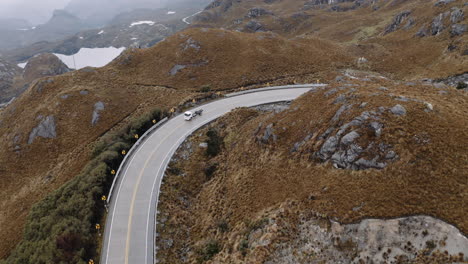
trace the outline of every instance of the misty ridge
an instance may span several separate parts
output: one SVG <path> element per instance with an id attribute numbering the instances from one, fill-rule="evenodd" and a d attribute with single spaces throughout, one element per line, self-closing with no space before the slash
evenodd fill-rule
<path id="1" fill-rule="evenodd" d="M 79 32 L 120 24 L 127 23 L 133 19 L 157 18 L 171 10 L 176 10 L 190 12 L 195 9 L 200 10 L 211 1 L 205 0 L 68 0 L 53 0 L 34 2 L 29 0 L 25 1 L 1 0 L 0 5 L 0 55 L 5 55 L 7 51 L 42 42 L 52 42 L 67 38 Z"/>

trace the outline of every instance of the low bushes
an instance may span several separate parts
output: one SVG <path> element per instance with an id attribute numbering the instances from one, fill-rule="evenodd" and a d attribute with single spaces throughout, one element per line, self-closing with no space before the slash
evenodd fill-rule
<path id="1" fill-rule="evenodd" d="M 60 263 L 73 263 L 86 264 L 92 258 L 96 264 L 99 254 L 98 232 L 95 227 L 96 223 L 101 223 L 105 212 L 104 202 L 101 197 L 108 194 L 114 175 L 111 174 L 111 170 L 116 170 L 123 159 L 122 150 L 128 150 L 136 141 L 135 134 L 141 135 L 153 125 L 153 121 L 159 121 L 167 114 L 158 109 L 131 122 L 129 126 L 117 133 L 104 136 L 96 145 L 92 153 L 92 159 L 85 167 L 80 174 L 33 206 L 29 215 L 25 228 L 23 239 L 8 258 L 0 263 L 5 264 L 16 264 L 33 263 L 37 264 Z"/>

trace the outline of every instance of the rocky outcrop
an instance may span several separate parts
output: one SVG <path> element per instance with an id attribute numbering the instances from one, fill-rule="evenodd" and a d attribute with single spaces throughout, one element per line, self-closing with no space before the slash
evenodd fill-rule
<path id="1" fill-rule="evenodd" d="M 468 25 L 462 24 L 455 24 L 451 26 L 450 32 L 452 37 L 455 36 L 463 35 L 464 33 L 468 31 Z"/>
<path id="2" fill-rule="evenodd" d="M 249 10 L 246 16 L 248 18 L 257 18 L 266 15 L 270 15 L 273 13 L 265 9 L 256 7 Z"/>
<path id="3" fill-rule="evenodd" d="M 38 126 L 34 128 L 33 129 L 29 135 L 28 144 L 32 144 L 37 137 L 47 138 L 51 139 L 57 137 L 55 120 L 53 116 L 48 116 L 44 118 L 43 116 L 38 116 L 38 120 L 39 118 L 41 120 Z"/>
<path id="4" fill-rule="evenodd" d="M 265 27 L 259 22 L 255 20 L 252 20 L 247 23 L 244 28 L 244 31 L 249 32 L 262 32 L 266 31 Z"/>
<path id="5" fill-rule="evenodd" d="M 456 0 L 440 0 L 438 1 L 433 5 L 438 6 L 443 6 L 450 3 L 454 2 Z"/>
<path id="6" fill-rule="evenodd" d="M 100 112 L 104 110 L 105 108 L 105 104 L 102 102 L 97 102 L 94 106 L 94 110 L 92 115 L 92 119 L 91 122 L 92 126 L 95 126 L 99 120 L 100 118 Z"/>
<path id="7" fill-rule="evenodd" d="M 437 35 L 441 33 L 445 28 L 443 21 L 446 15 L 443 13 L 441 13 L 432 20 L 430 31 L 431 35 Z"/>
<path id="8" fill-rule="evenodd" d="M 453 23 L 457 23 L 463 20 L 464 18 L 464 13 L 462 9 L 455 7 L 451 9 L 450 21 Z"/>
<path id="9" fill-rule="evenodd" d="M 41 54 L 36 56 L 29 60 L 24 70 L 23 76 L 26 82 L 31 82 L 36 79 L 49 76 L 54 76 L 63 74 L 71 71 L 58 57 L 52 54 Z"/>
<path id="10" fill-rule="evenodd" d="M 262 143 L 265 144 L 269 143 L 270 140 L 274 141 L 273 142 L 277 140 L 277 136 L 274 132 L 274 129 L 273 124 L 268 124 L 264 130 L 263 134 L 257 135 L 257 140 Z M 261 123 L 260 126 L 261 128 Z"/>
<path id="11" fill-rule="evenodd" d="M 405 22 L 410 15 L 411 13 L 411 11 L 403 11 L 395 16 L 393 19 L 391 24 L 387 25 L 383 34 L 385 35 L 388 34 L 397 30 L 401 24 Z"/>
<path id="12" fill-rule="evenodd" d="M 387 109 L 382 107 L 375 111 L 367 111 L 356 117 L 350 122 L 344 124 L 337 128 L 331 127 L 324 132 L 320 137 L 325 140 L 321 148 L 315 155 L 318 159 L 324 162 L 331 162 L 335 168 L 358 170 L 375 169 L 382 169 L 386 167 L 388 162 L 396 159 L 397 155 L 388 144 L 369 141 L 358 143 L 360 138 L 364 135 L 372 134 L 376 139 L 382 136 L 384 125 L 381 116 Z M 340 117 L 354 106 L 345 104 L 338 109 L 331 121 L 334 123 L 339 123 Z M 402 115 L 406 114 L 406 110 L 400 105 L 398 105 L 389 110 L 396 115 Z"/>

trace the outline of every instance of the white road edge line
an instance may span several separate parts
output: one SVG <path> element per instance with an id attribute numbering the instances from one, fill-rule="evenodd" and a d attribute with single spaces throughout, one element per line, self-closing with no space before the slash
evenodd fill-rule
<path id="1" fill-rule="evenodd" d="M 170 151 L 165 157 L 163 161 L 174 151 L 175 146 L 179 147 L 179 142 L 182 141 L 183 142 L 187 137 L 189 135 L 203 126 L 212 121 L 220 117 L 219 116 L 211 120 L 207 120 L 201 123 L 200 126 L 190 130 L 172 147 Z M 150 212 L 152 203 L 150 203 L 148 214 L 148 218 L 146 232 L 147 230 L 146 239 L 146 250 L 145 257 L 146 263 L 148 258 L 148 233 L 150 220 L 151 216 Z M 119 182 L 120 185 L 117 192 L 114 196 L 119 197 L 120 192 L 127 175 L 128 170 L 131 166 L 126 166 L 124 175 Z M 111 216 L 109 230 L 109 236 L 107 240 L 110 242 L 112 237 L 112 228 L 115 216 L 115 210 L 111 210 L 113 211 Z M 139 152 L 149 140 L 145 140 L 132 155 L 132 157 L 128 164 L 130 165 Z M 109 263 L 109 244 L 107 244 L 107 247 L 103 246 L 103 249 L 106 248 L 106 255 L 105 264 Z M 151 195 L 150 202 L 152 202 L 156 180 L 158 179 L 157 174 L 153 183 L 152 191 Z M 296 87 L 299 88 L 313 88 L 318 85 L 310 84 L 305 87 Z M 283 88 L 277 89 L 279 90 L 291 88 L 297 88 L 292 85 L 292 87 Z M 162 167 L 165 162 L 162 163 L 158 171 L 158 175 Z M 268 102 L 271 103 L 280 102 L 285 100 L 279 100 L 277 101 Z M 156 198 L 156 204 L 160 200 L 158 195 Z M 155 220 L 157 213 L 157 205 L 155 208 Z M 193 16 L 204 11 L 203 10 L 191 15 Z M 158 185 L 160 190 L 160 188 L 162 181 L 163 180 L 161 180 Z M 119 198 L 115 199 L 115 205 L 118 199 Z M 260 90 L 256 92 L 265 92 Z M 237 103 L 233 103 L 230 105 L 234 105 Z M 102 241 L 105 242 L 106 238 Z M 167 163 L 165 167 L 167 168 Z M 108 205 L 111 206 L 112 203 Z M 249 107 L 256 106 L 254 105 Z M 152 242 L 155 244 L 155 241 Z M 186 17 L 188 18 L 192 16 Z M 155 228 L 156 231 L 156 225 Z M 154 255 L 154 249 L 153 252 Z"/>

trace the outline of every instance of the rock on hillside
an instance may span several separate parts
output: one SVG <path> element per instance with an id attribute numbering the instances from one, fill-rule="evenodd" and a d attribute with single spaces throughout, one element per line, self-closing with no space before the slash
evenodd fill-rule
<path id="1" fill-rule="evenodd" d="M 43 77 L 60 75 L 71 71 L 58 57 L 52 54 L 41 54 L 36 56 L 29 60 L 24 70 L 23 77 L 25 81 L 29 83 L 35 80 Z"/>
<path id="2" fill-rule="evenodd" d="M 327 87 L 312 90 L 296 100 L 286 109 L 265 112 L 252 109 L 240 109 L 220 119 L 192 136 L 180 149 L 171 164 L 163 184 L 158 206 L 158 259 L 164 263 L 192 262 L 198 259 L 209 259 L 214 263 L 371 263 L 406 261 L 410 263 L 447 263 L 467 261 L 468 239 L 465 235 L 468 230 L 465 205 L 468 201 L 468 185 L 465 164 L 468 157 L 465 146 L 468 142 L 466 110 L 468 99 L 467 93 L 442 85 L 435 85 L 425 82 L 399 82 L 371 73 L 348 71 Z M 203 142 L 222 148 L 220 153 L 213 157 L 208 156 Z M 432 217 L 412 217 L 384 221 L 410 215 L 428 215 Z M 219 141 L 212 141 L 207 131 L 218 136 Z M 362 220 L 370 218 L 382 220 Z"/>

